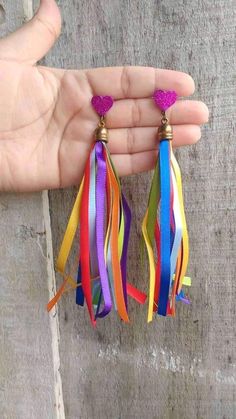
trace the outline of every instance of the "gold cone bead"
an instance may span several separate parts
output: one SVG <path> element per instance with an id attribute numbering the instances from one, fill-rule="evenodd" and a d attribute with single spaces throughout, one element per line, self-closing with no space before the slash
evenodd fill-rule
<path id="1" fill-rule="evenodd" d="M 165 139 L 172 140 L 173 138 L 173 130 L 171 125 L 168 122 L 161 125 L 158 130 L 158 137 L 160 141 Z"/>
<path id="2" fill-rule="evenodd" d="M 106 127 L 98 127 L 95 132 L 95 135 L 96 141 L 101 141 L 108 142 L 108 131 Z"/>

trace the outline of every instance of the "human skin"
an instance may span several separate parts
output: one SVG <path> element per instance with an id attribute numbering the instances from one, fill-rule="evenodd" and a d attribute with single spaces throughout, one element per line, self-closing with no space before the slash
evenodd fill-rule
<path id="1" fill-rule="evenodd" d="M 154 167 L 157 153 L 157 128 L 161 120 L 161 113 L 155 106 L 151 97 L 155 89 L 175 90 L 180 97 L 188 97 L 194 93 L 194 80 L 186 73 L 147 67 L 113 67 L 79 70 L 66 70 L 40 66 L 36 63 L 47 54 L 60 34 L 61 26 L 61 18 L 59 10 L 54 0 L 41 0 L 39 8 L 32 20 L 15 32 L 0 40 L 0 191 L 26 192 L 67 187 L 80 184 L 84 169 L 94 138 L 93 134 L 98 122 L 98 117 L 91 105 L 92 95 L 112 95 L 115 101 L 114 105 L 107 115 L 106 119 L 109 130 L 109 148 L 119 176 L 123 176 L 150 170 Z M 200 126 L 208 121 L 208 110 L 206 105 L 200 101 L 180 99 L 167 113 L 174 130 L 173 147 L 195 144 L 200 139 L 201 131 Z"/>

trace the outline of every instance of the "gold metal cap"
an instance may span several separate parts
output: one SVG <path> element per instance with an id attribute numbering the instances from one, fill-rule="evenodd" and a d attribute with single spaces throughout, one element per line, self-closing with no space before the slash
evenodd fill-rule
<path id="1" fill-rule="evenodd" d="M 160 141 L 165 139 L 172 140 L 173 138 L 173 130 L 171 125 L 167 122 L 166 122 L 159 127 L 158 132 L 158 137 Z"/>
<path id="2" fill-rule="evenodd" d="M 96 141 L 101 141 L 108 142 L 108 131 L 106 127 L 102 126 L 98 126 L 98 127 L 95 131 L 95 135 Z"/>

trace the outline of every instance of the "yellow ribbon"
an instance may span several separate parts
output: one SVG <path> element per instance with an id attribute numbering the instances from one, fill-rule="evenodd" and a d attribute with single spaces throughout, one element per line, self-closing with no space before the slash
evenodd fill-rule
<path id="1" fill-rule="evenodd" d="M 153 248 L 149 238 L 147 230 L 148 211 L 147 209 L 142 225 L 142 230 L 147 250 L 149 261 L 149 268 L 150 272 L 149 277 L 150 284 L 149 285 L 149 300 L 148 313 L 148 317 L 147 321 L 148 323 L 152 321 L 153 315 L 153 304 L 154 300 L 155 284 L 155 262 Z"/>
<path id="2" fill-rule="evenodd" d="M 57 271 L 64 275 L 66 265 L 73 242 L 78 226 L 79 222 L 80 208 L 83 189 L 84 179 L 83 179 L 72 211 L 69 220 L 63 240 L 61 246 L 57 260 L 56 265 L 56 267 Z"/>
<path id="3" fill-rule="evenodd" d="M 189 258 L 189 241 L 187 227 L 186 219 L 185 215 L 184 204 L 182 185 L 181 172 L 179 166 L 175 157 L 171 145 L 171 161 L 173 169 L 175 174 L 177 185 L 179 197 L 180 208 L 182 223 L 182 232 L 183 254 L 183 260 L 180 274 L 180 278 L 178 288 L 178 293 L 180 292 L 183 284 L 183 280 L 186 272 Z"/>

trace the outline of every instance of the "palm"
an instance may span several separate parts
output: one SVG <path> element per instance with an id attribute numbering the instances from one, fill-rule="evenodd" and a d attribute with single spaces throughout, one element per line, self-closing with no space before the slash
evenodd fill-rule
<path id="1" fill-rule="evenodd" d="M 83 166 L 91 145 L 93 129 L 96 125 L 96 116 L 88 104 L 90 89 L 88 83 L 81 83 L 76 76 L 72 76 L 69 72 L 53 71 L 43 67 L 37 67 L 3 60 L 0 64 L 1 72 L 6 76 L 2 80 L 2 94 L 0 98 L 0 107 L 5 114 L 0 131 L 0 148 L 2 167 L 2 171 L 10 173 L 1 189 L 14 190 L 36 190 L 46 188 L 54 188 L 79 183 L 83 170 Z"/>
<path id="2" fill-rule="evenodd" d="M 54 42 L 53 31 L 59 33 L 60 21 L 58 10 L 53 0 L 42 0 L 40 9 L 36 18 L 18 31 L 17 36 L 13 35 L 0 41 L 1 50 L 0 59 L 0 85 L 1 89 L 0 104 L 0 161 L 1 167 L 0 190 L 24 191 L 49 189 L 73 185 L 80 182 L 87 157 L 93 141 L 93 135 L 98 119 L 90 104 L 92 94 L 111 94 L 116 100 L 115 105 L 108 115 L 107 122 L 110 132 L 110 150 L 119 173 L 122 175 L 151 169 L 155 161 L 156 149 L 155 128 L 158 122 L 158 112 L 148 97 L 152 94 L 153 88 L 174 89 L 182 96 L 192 94 L 193 84 L 189 76 L 179 73 L 148 68 L 108 68 L 83 71 L 66 71 L 33 65 Z M 175 145 L 189 144 L 195 142 L 199 137 L 199 125 L 207 120 L 207 110 L 204 104 L 197 102 L 186 102 L 182 101 L 176 104 L 171 116 L 171 121 L 174 125 L 175 137 Z M 33 51 L 35 59 L 25 56 L 24 45 L 29 35 L 26 31 L 31 31 L 32 39 L 38 35 L 38 52 L 35 44 Z M 19 42 L 23 49 L 12 58 L 11 44 Z M 51 21 L 42 21 L 46 15 Z M 45 33 L 43 39 L 40 31 Z M 157 79 L 158 86 L 154 85 Z"/>

